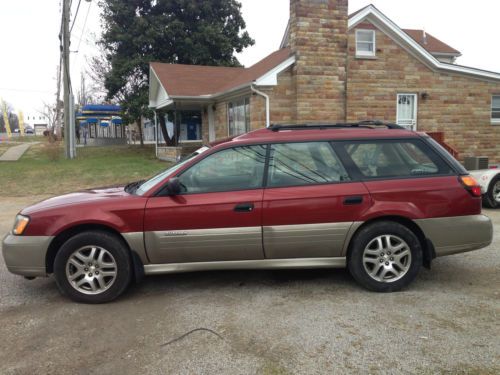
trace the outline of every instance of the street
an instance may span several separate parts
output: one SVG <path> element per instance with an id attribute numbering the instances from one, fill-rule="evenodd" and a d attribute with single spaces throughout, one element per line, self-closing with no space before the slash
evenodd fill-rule
<path id="1" fill-rule="evenodd" d="M 52 278 L 30 281 L 8 273 L 2 258 L 0 267 L 0 374 L 134 374 L 141 373 L 164 374 L 289 374 L 359 373 L 490 374 L 500 373 L 500 211 L 486 210 L 496 226 L 494 244 L 486 249 L 435 260 L 431 271 L 424 269 L 407 291 L 390 294 L 376 294 L 362 290 L 345 270 L 255 271 L 198 273 L 149 277 L 113 303 L 102 305 L 76 304 L 60 295 Z M 0 232 L 2 236 L 10 229 L 15 215 L 21 208 L 43 198 L 5 198 L 0 198 Z"/>

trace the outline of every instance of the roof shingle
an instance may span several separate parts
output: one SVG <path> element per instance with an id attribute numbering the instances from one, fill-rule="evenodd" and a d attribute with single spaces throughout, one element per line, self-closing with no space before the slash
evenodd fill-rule
<path id="1" fill-rule="evenodd" d="M 235 67 L 224 67 L 193 65 L 173 64 L 168 64 L 156 62 L 151 63 L 151 67 L 167 92 L 169 96 L 203 96 L 212 95 L 228 91 L 243 85 L 248 84 L 259 78 L 289 58 L 293 54 L 289 48 L 283 48 L 271 54 L 259 62 L 249 68 Z"/>
<path id="2" fill-rule="evenodd" d="M 424 30 L 407 29 L 403 29 L 404 32 L 408 34 L 411 38 L 415 40 L 418 44 L 429 52 L 438 54 L 440 53 L 462 55 L 459 51 L 455 49 L 426 32 L 425 33 L 425 39 L 424 36 Z"/>

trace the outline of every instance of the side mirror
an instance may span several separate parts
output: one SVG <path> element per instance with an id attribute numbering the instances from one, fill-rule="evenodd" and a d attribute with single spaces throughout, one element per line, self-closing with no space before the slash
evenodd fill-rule
<path id="1" fill-rule="evenodd" d="M 169 196 L 173 196 L 177 195 L 181 193 L 181 184 L 178 178 L 176 177 L 174 177 L 169 180 L 166 185 L 166 191 Z"/>

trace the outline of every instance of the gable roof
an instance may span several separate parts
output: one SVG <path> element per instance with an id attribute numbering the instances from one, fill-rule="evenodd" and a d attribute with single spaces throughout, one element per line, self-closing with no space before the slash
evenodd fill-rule
<path id="1" fill-rule="evenodd" d="M 457 57 L 461 56 L 461 52 L 455 49 L 428 33 L 423 30 L 413 29 L 401 29 L 405 32 L 413 39 L 425 49 L 432 54 L 438 55 L 442 54 L 447 55 L 451 55 Z M 280 46 L 282 48 L 288 45 L 289 40 L 290 24 L 290 20 L 289 20 L 283 37 Z M 350 14 L 348 17 L 350 19 L 369 8 L 375 6 L 371 5 L 368 5 Z"/>
<path id="2" fill-rule="evenodd" d="M 276 68 L 290 60 L 290 65 L 295 61 L 289 48 L 284 48 L 274 52 L 259 62 L 248 68 L 238 67 L 224 67 L 193 65 L 173 64 L 169 64 L 154 62 L 150 64 L 150 68 L 170 97 L 205 97 L 214 96 L 240 87 L 246 85 L 250 85 L 255 81 L 265 77 L 267 73 L 271 72 Z"/>
<path id="3" fill-rule="evenodd" d="M 350 16 L 348 22 L 348 28 L 352 29 L 358 24 L 366 20 L 372 23 L 378 28 L 389 36 L 397 43 L 408 51 L 418 59 L 432 69 L 452 73 L 464 74 L 481 79 L 500 81 L 500 73 L 453 64 L 445 63 L 440 61 L 430 52 L 416 41 L 408 34 L 400 28 L 391 20 L 381 12 L 374 5 L 369 5 Z"/>
<path id="4" fill-rule="evenodd" d="M 402 30 L 415 40 L 418 44 L 429 52 L 433 54 L 444 54 L 448 55 L 461 56 L 461 52 L 457 50 L 428 33 L 423 30 L 413 29 L 404 29 Z"/>
<path id="5" fill-rule="evenodd" d="M 456 57 L 461 56 L 460 52 L 438 39 L 427 33 L 427 44 L 423 43 L 423 30 L 402 29 L 374 6 L 370 4 L 349 15 L 348 20 L 348 26 L 349 30 L 353 28 L 360 23 L 366 20 L 371 22 L 388 35 L 400 45 L 409 51 L 415 56 L 432 69 L 473 76 L 480 79 L 493 80 L 500 80 L 500 73 L 454 64 L 447 63 L 439 61 L 436 57 L 442 54 Z M 282 41 L 281 47 L 288 45 L 289 37 L 289 23 Z"/>

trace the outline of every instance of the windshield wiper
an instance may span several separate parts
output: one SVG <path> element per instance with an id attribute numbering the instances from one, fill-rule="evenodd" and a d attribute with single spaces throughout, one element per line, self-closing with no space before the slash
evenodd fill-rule
<path id="1" fill-rule="evenodd" d="M 142 185 L 145 181 L 146 180 L 142 180 L 134 182 L 127 184 L 124 189 L 125 191 L 126 192 L 130 194 L 134 194 L 141 184 Z"/>

